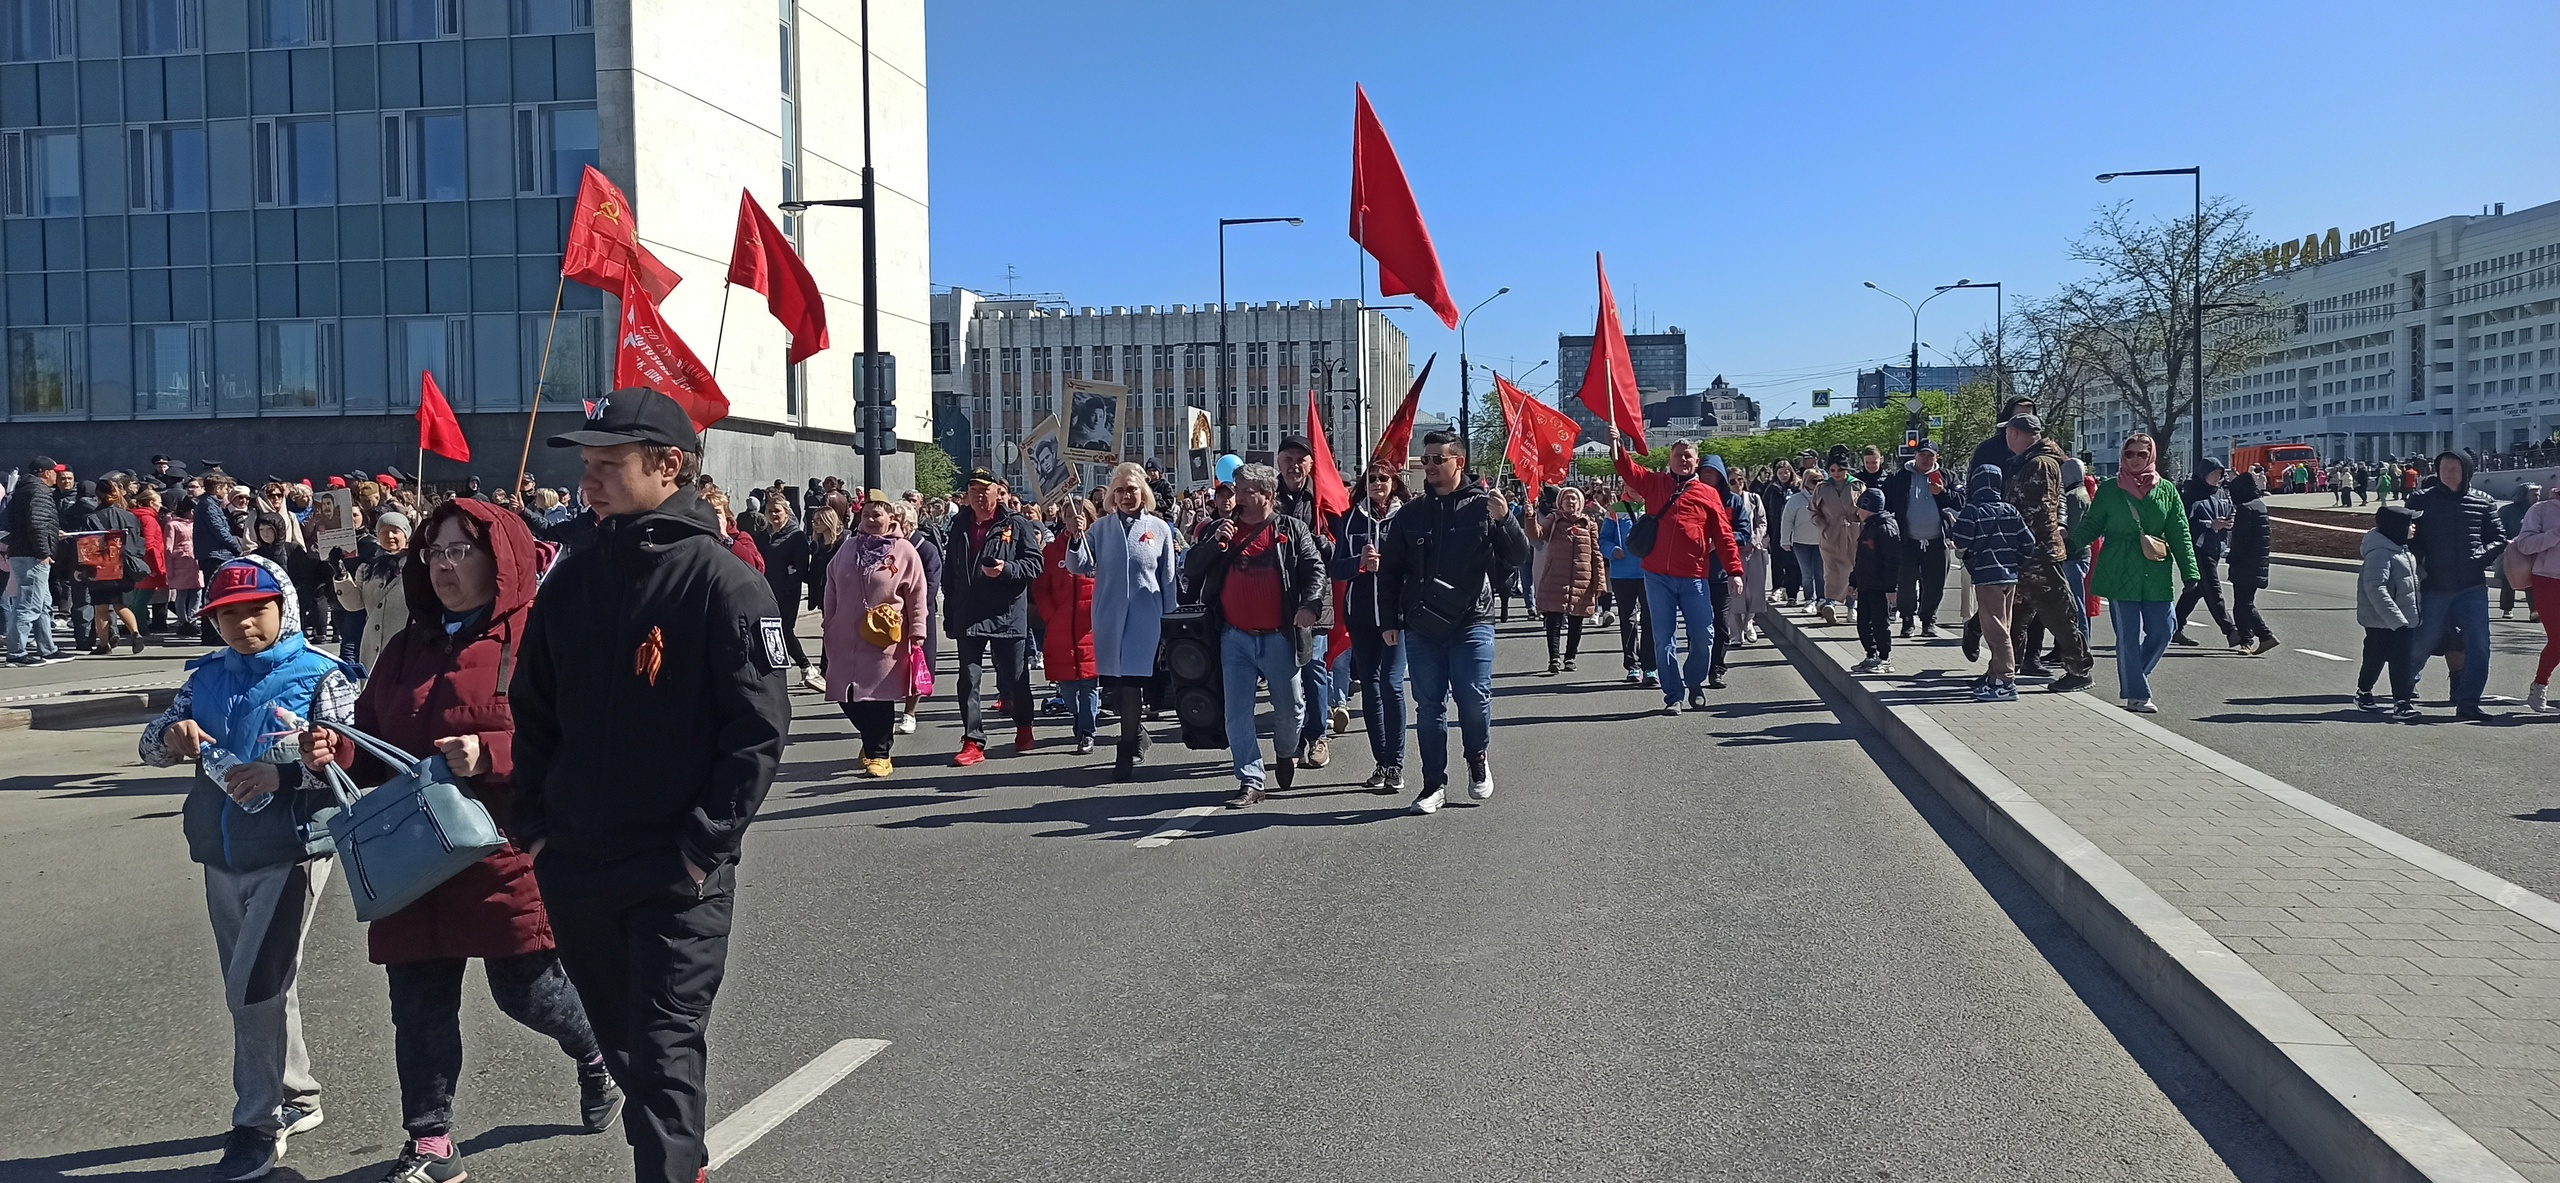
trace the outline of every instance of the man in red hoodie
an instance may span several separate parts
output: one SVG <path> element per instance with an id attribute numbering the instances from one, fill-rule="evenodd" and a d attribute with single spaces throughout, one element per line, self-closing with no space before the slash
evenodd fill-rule
<path id="1" fill-rule="evenodd" d="M 1704 709 L 1706 690 L 1723 688 L 1712 667 L 1716 618 L 1712 581 L 1722 578 L 1731 597 L 1742 594 L 1742 562 L 1721 494 L 1715 486 L 1698 478 L 1700 456 L 1694 443 L 1684 439 L 1671 445 L 1667 471 L 1648 470 L 1624 450 L 1614 425 L 1608 432 L 1616 469 L 1631 496 L 1643 502 L 1648 513 L 1629 538 L 1628 550 L 1639 555 L 1648 603 L 1655 623 L 1655 656 L 1665 700 L 1663 714 L 1678 715 L 1685 687 L 1690 710 Z M 1688 650 L 1685 666 L 1673 664 L 1680 619 L 1687 622 Z"/>

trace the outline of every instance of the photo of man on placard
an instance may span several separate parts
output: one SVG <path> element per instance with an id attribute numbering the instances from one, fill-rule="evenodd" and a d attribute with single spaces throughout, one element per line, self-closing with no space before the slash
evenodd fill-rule
<path id="1" fill-rule="evenodd" d="M 1062 449 L 1067 459 L 1084 463 L 1115 464 L 1119 461 L 1121 416 L 1125 388 L 1117 385 L 1069 378 L 1063 384 L 1067 413 Z"/>

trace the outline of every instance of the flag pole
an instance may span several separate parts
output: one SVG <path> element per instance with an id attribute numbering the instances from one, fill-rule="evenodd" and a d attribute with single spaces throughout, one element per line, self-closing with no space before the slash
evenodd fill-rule
<path id="1" fill-rule="evenodd" d="M 555 298 L 546 335 L 542 357 L 528 401 L 527 427 L 520 456 L 519 469 L 513 488 L 520 488 L 524 477 L 529 468 L 530 447 L 533 438 L 535 421 L 538 416 L 540 392 L 547 374 L 547 368 L 565 291 L 566 274 L 565 269 L 555 287 Z"/>
<path id="2" fill-rule="evenodd" d="M 717 365 L 725 339 L 725 322 L 730 300 L 731 284 L 724 278 L 721 312 L 715 336 L 715 350 L 711 365 L 711 372 L 716 377 Z"/>

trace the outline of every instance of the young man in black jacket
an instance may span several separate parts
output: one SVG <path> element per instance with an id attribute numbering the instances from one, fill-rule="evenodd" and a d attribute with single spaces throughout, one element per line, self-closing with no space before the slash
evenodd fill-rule
<path id="1" fill-rule="evenodd" d="M 993 660 L 996 692 L 1014 720 L 1017 753 L 1034 750 L 1033 705 L 1029 682 L 1029 644 L 1028 591 L 1042 569 L 1042 538 L 1028 518 L 1006 509 L 1008 491 L 1003 481 L 986 469 L 971 473 L 963 507 L 948 526 L 943 563 L 944 634 L 958 637 L 958 694 L 964 731 L 963 745 L 951 762 L 956 767 L 982 763 L 988 738 L 980 690 L 984 667 Z"/>
<path id="2" fill-rule="evenodd" d="M 1303 436 L 1284 436 L 1276 452 L 1274 466 L 1279 486 L 1275 504 L 1276 515 L 1292 518 L 1308 527 L 1320 549 L 1328 545 L 1337 531 L 1337 520 L 1317 507 L 1312 479 L 1312 443 Z M 1302 660 L 1298 683 L 1302 711 L 1300 747 L 1304 767 L 1324 768 L 1331 756 L 1325 727 L 1333 697 L 1333 672 L 1320 646 Z M 1332 628 L 1332 602 L 1329 593 L 1318 606 L 1317 636 L 1326 635 Z"/>
<path id="3" fill-rule="evenodd" d="M 2423 677 L 2425 663 L 2442 644 L 2448 627 L 2460 632 L 2465 662 L 2450 686 L 2458 720 L 2477 721 L 2491 717 L 2480 707 L 2490 665 L 2489 622 L 2485 569 L 2501 558 L 2508 538 L 2490 496 L 2470 486 L 2472 466 L 2466 454 L 2447 450 L 2436 459 L 2436 483 L 2407 498 L 2407 507 L 2419 515 L 2410 546 L 2419 560 L 2421 615 L 2412 635 L 2413 681 Z"/>
<path id="4" fill-rule="evenodd" d="M 2225 490 L 2227 471 L 2216 458 L 2205 457 L 2195 483 L 2185 490 L 2190 530 L 2200 578 L 2186 585 L 2173 609 L 2173 645 L 2192 647 L 2201 644 L 2187 633 L 2187 618 L 2199 601 L 2203 602 L 2230 645 L 2240 644 L 2233 619 L 2226 607 L 2218 567 L 2227 554 L 2234 517 L 2234 500 Z"/>
<path id="5" fill-rule="evenodd" d="M 592 542 L 563 556 L 548 574 L 530 612 L 508 691 L 513 717 L 514 840 L 531 852 L 563 964 L 576 986 L 613 1075 L 629 1101 L 622 1119 L 640 1183 L 691 1183 L 705 1166 L 705 1031 L 725 966 L 741 843 L 779 765 L 788 727 L 783 619 L 765 582 L 722 542 L 716 517 L 689 484 L 699 472 L 700 441 L 679 404 L 661 393 L 637 388 L 614 391 L 597 402 L 583 430 L 550 438 L 550 446 L 582 449 L 584 498 L 601 518 Z"/>
<path id="6" fill-rule="evenodd" d="M 1450 700 L 1455 698 L 1473 800 L 1488 800 L 1494 791 L 1489 765 L 1491 675 L 1494 655 L 1493 600 L 1500 573 L 1526 561 L 1529 545 L 1504 496 L 1467 477 L 1464 445 L 1453 432 L 1437 431 L 1423 437 L 1425 496 L 1396 513 L 1380 548 L 1379 581 L 1384 642 L 1405 647 L 1424 784 L 1412 810 L 1429 815 L 1444 803 L 1448 774 L 1446 717 Z"/>
<path id="7" fill-rule="evenodd" d="M 12 583 L 4 618 L 0 618 L 9 664 L 24 666 L 42 665 L 59 655 L 52 628 L 52 560 L 59 536 L 55 462 L 49 456 L 36 456 L 12 489 L 6 516 Z"/>

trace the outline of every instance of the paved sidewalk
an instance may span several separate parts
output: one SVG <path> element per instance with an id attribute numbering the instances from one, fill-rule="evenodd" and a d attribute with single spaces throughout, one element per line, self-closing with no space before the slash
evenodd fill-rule
<path id="1" fill-rule="evenodd" d="M 2325 1088 L 2337 1107 L 2431 1178 L 2560 1180 L 2560 906 L 2193 743 L 2090 694 L 2057 695 L 2025 682 L 2018 703 L 1974 704 L 1965 685 L 1977 671 L 1952 643 L 1896 642 L 1897 676 L 1849 679 L 1844 668 L 1860 656 L 1849 624 L 1826 627 L 1790 612 L 1810 629 L 1772 626 L 1799 662 L 1899 725 L 1898 743 L 1923 745 L 1988 803 L 1991 826 L 2030 832 L 2064 878 L 2104 896 L 2109 919 L 2149 938 L 2135 958 L 2179 958 L 2183 973 L 2256 1028 L 2262 1054 L 2216 1063 L 2264 1113 L 2275 1093 L 2248 1077 L 2294 1071 Z M 2301 1139 L 2319 1128 L 2315 1121 L 2286 1132 L 2334 1180 L 2342 1171 Z M 2176 1024 L 2182 1002 L 2152 1000 Z M 2145 970 L 2118 965 L 2141 989 Z M 2218 1053 L 2181 1027 L 2210 1059 Z M 2348 1170 L 2347 1177 L 2396 1177 Z"/>

